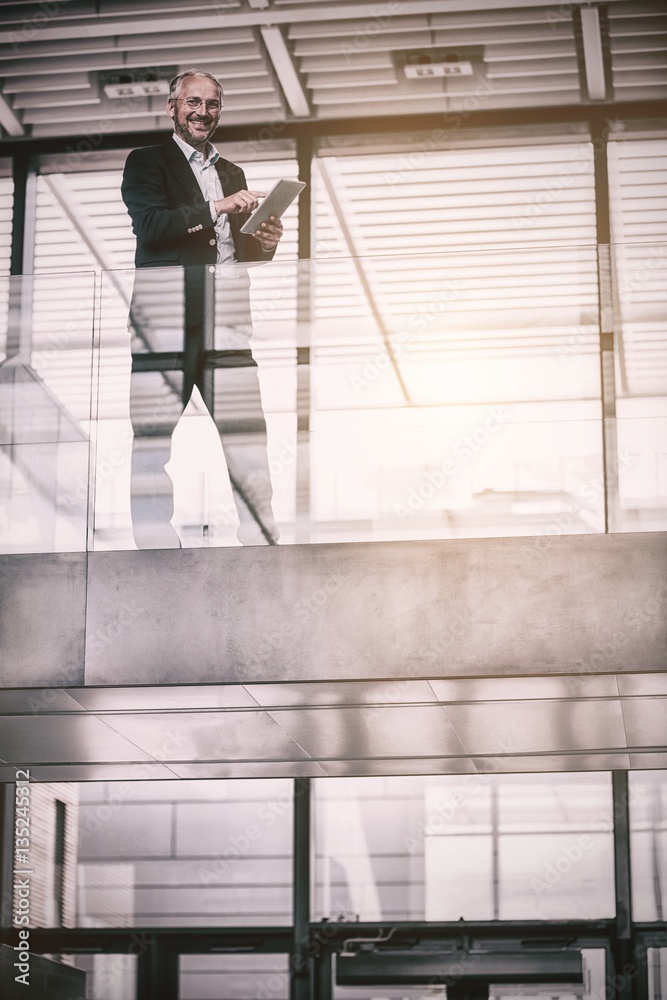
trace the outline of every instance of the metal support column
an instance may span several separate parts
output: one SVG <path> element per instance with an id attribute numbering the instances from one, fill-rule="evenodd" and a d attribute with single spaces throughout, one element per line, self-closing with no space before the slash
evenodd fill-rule
<path id="1" fill-rule="evenodd" d="M 138 957 L 138 969 L 137 996 L 144 1000 L 178 1000 L 179 992 L 179 980 L 178 953 L 168 946 L 165 942 L 158 939 L 154 939 L 149 942 L 148 946 Z"/>
<path id="2" fill-rule="evenodd" d="M 10 262 L 10 275 L 17 275 L 32 272 L 32 262 L 34 250 L 34 216 L 36 189 L 36 173 L 33 161 L 28 152 L 19 152 L 13 156 L 13 203 Z"/>
<path id="3" fill-rule="evenodd" d="M 310 921 L 310 799 L 311 787 L 309 778 L 298 778 L 294 782 L 293 875 L 293 912 L 294 938 L 292 952 L 290 959 L 291 979 L 290 986 L 290 1000 L 310 1000 L 311 994 Z"/>
<path id="4" fill-rule="evenodd" d="M 613 771 L 612 776 L 614 859 L 616 914 L 614 939 L 612 946 L 614 968 L 612 974 L 606 976 L 608 1000 L 639 1000 L 636 990 L 637 977 L 635 964 L 633 960 L 630 840 L 628 773 L 623 771 Z"/>
<path id="5" fill-rule="evenodd" d="M 328 949 L 324 949 L 319 952 L 314 963 L 314 1000 L 332 1000 L 333 994 L 333 983 L 332 979 L 333 971 L 332 952 Z"/>
<path id="6" fill-rule="evenodd" d="M 37 177 L 34 164 L 28 154 L 20 153 L 15 155 L 13 163 L 14 196 L 13 201 L 10 274 L 13 278 L 9 284 L 8 319 L 5 349 L 6 357 L 5 365 L 28 363 L 32 339 L 32 313 L 33 279 L 24 277 L 22 281 L 18 276 L 32 274 L 34 266 L 34 243 L 36 220 Z"/>
<path id="7" fill-rule="evenodd" d="M 488 1000 L 489 994 L 489 990 L 488 985 L 471 983 L 473 984 L 466 985 L 464 981 L 459 983 L 447 986 L 447 1000 Z"/>
<path id="8" fill-rule="evenodd" d="M 592 136 L 594 167 L 599 304 L 600 366 L 602 416 L 602 452 L 604 487 L 604 516 L 605 532 L 615 531 L 618 527 L 618 453 L 616 411 L 615 336 L 612 270 L 611 230 L 608 161 L 608 123 L 603 119 L 592 125 Z"/>
<path id="9" fill-rule="evenodd" d="M 633 960 L 637 973 L 635 987 L 635 996 L 639 998 L 648 998 L 648 1000 L 652 1000 L 649 994 L 648 950 L 644 941 L 635 941 L 633 955 Z"/>
<path id="10" fill-rule="evenodd" d="M 306 182 L 306 186 L 299 200 L 298 223 L 298 258 L 296 278 L 297 359 L 296 376 L 296 428 L 295 507 L 296 543 L 306 543 L 310 541 L 311 498 L 310 493 L 310 416 L 312 392 L 311 361 L 311 334 L 313 314 L 312 303 L 314 291 L 313 256 L 313 224 L 315 208 L 315 193 L 313 183 L 313 138 L 304 134 L 297 141 L 298 178 Z"/>
<path id="11" fill-rule="evenodd" d="M 297 254 L 299 259 L 310 260 L 313 255 L 313 224 L 315 209 L 315 194 L 313 186 L 313 172 L 312 167 L 314 151 L 312 135 L 302 135 L 297 139 L 296 148 L 296 153 L 298 169 L 298 178 L 306 183 L 306 187 L 300 197 L 298 205 L 298 247 Z"/>

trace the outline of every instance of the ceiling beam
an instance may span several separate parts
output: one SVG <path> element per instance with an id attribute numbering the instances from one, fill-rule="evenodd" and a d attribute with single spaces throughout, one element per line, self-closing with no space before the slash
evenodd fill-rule
<path id="1" fill-rule="evenodd" d="M 20 137 L 25 135 L 25 130 L 22 124 L 2 94 L 0 94 L 0 126 L 11 136 L 15 138 Z"/>
<path id="2" fill-rule="evenodd" d="M 439 112 L 413 113 L 310 120 L 281 122 L 280 139 L 295 139 L 305 136 L 311 137 L 426 132 L 438 130 L 443 134 L 485 128 L 501 129 L 583 123 L 602 127 L 609 122 L 662 121 L 667 115 L 667 100 L 640 100 L 588 105 L 575 104 L 540 107 L 474 110 L 454 117 L 454 124 L 448 126 L 446 116 Z M 27 150 L 33 155 L 76 152 L 81 136 L 80 132 L 75 134 L 7 139 L 0 142 L 0 156 L 10 156 Z M 97 151 L 127 149 L 164 141 L 171 133 L 164 128 L 126 131 L 110 131 L 101 135 L 96 147 Z M 275 131 L 276 118 L 267 117 L 265 121 L 224 126 L 215 131 L 214 142 L 256 141 L 264 128 Z"/>
<path id="3" fill-rule="evenodd" d="M 263 26 L 259 29 L 284 95 L 293 115 L 298 118 L 308 118 L 311 114 L 310 104 L 280 28 L 275 26 Z"/>
<path id="4" fill-rule="evenodd" d="M 360 20 L 382 23 L 394 16 L 409 16 L 506 9 L 507 0 L 447 0 L 446 8 L 442 0 L 412 0 L 397 5 L 396 15 L 385 1 L 380 3 L 346 3 L 315 7 L 308 5 L 301 9 L 278 10 L 271 8 L 258 8 L 228 13 L 215 9 L 209 14 L 194 16 L 173 15 L 160 17 L 160 32 L 222 31 L 235 27 L 254 27 L 323 21 Z M 83 17 L 76 21 L 68 18 L 65 25 L 50 24 L 39 29 L 39 41 L 80 38 L 107 38 L 118 35 L 154 34 L 156 29 L 155 15 L 146 13 L 146 19 L 99 17 Z M 554 6 L 554 0 L 512 0 L 512 8 L 546 8 Z M 21 41 L 18 22 L 17 27 L 0 32 L 0 43 L 15 45 Z M 569 0 L 576 6 L 585 6 L 588 0 Z"/>
<path id="5" fill-rule="evenodd" d="M 353 213 L 351 203 L 344 209 L 341 203 L 341 194 L 344 190 L 344 180 L 339 174 L 335 184 L 329 172 L 336 167 L 336 160 L 332 157 L 323 157 L 318 160 L 318 168 L 349 255 L 351 259 L 363 293 L 380 335 L 404 400 L 408 403 L 413 402 L 401 371 L 398 358 L 392 342 L 391 335 L 377 302 L 371 282 L 366 270 L 364 257 L 357 246 L 352 229 L 353 221 Z"/>
<path id="6" fill-rule="evenodd" d="M 582 7 L 580 11 L 583 51 L 588 99 L 602 102 L 606 97 L 606 87 L 599 12 L 597 7 Z"/>

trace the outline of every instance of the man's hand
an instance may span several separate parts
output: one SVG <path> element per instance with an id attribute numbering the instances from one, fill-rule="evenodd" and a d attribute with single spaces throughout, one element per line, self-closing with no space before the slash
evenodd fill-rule
<path id="1" fill-rule="evenodd" d="M 264 251 L 271 251 L 276 247 L 283 234 L 283 228 L 281 220 L 275 216 L 270 216 L 268 221 L 261 224 L 261 226 L 253 235 L 260 243 Z"/>
<path id="2" fill-rule="evenodd" d="M 240 190 L 229 196 L 220 200 L 215 200 L 215 208 L 218 216 L 224 213 L 229 215 L 234 214 L 249 213 L 255 210 L 259 205 L 261 199 L 265 197 L 266 192 L 257 192 L 244 190 Z"/>

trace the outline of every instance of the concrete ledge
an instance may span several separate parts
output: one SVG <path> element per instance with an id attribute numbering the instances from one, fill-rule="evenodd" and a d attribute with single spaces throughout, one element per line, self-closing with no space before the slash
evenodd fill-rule
<path id="1" fill-rule="evenodd" d="M 11 565 L 0 606 L 0 659 L 6 688 L 43 684 L 142 685 L 374 678 L 657 671 L 667 667 L 667 534 L 626 534 L 241 548 L 227 548 L 1 557 L 0 573 Z"/>
<path id="2" fill-rule="evenodd" d="M 0 684 L 5 687 L 56 686 L 75 686 L 84 682 L 84 649 L 87 572 L 87 553 L 60 553 L 54 554 L 0 555 Z"/>

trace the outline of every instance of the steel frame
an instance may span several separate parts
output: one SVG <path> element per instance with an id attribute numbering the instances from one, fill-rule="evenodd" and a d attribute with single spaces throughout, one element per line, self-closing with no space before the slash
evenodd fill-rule
<path id="1" fill-rule="evenodd" d="M 413 954 L 425 949 L 430 955 L 439 946 L 446 952 L 503 946 L 579 949 L 603 948 L 607 957 L 606 987 L 608 1000 L 645 1000 L 648 996 L 647 949 L 667 947 L 665 924 L 632 922 L 628 774 L 617 771 L 612 774 L 616 917 L 604 920 L 522 921 L 510 920 L 438 922 L 408 921 L 392 923 L 309 920 L 311 875 L 311 779 L 295 779 L 294 792 L 293 860 L 293 922 L 292 926 L 217 928 L 33 928 L 30 932 L 31 949 L 37 953 L 54 954 L 91 953 L 128 954 L 137 956 L 138 996 L 143 1000 L 178 1000 L 178 960 L 180 955 L 250 952 L 261 954 L 283 954 L 288 956 L 290 972 L 290 1000 L 331 1000 L 333 955 L 362 945 L 360 939 L 385 938 L 376 948 Z M 1 846 L 2 856 L 11 856 L 12 825 L 9 812 L 5 809 Z M 0 943 L 15 945 L 17 932 L 6 923 L 0 930 Z M 13 794 L 12 784 L 2 786 L 4 804 Z M 5 890 L 10 890 L 11 877 L 5 872 Z"/>

